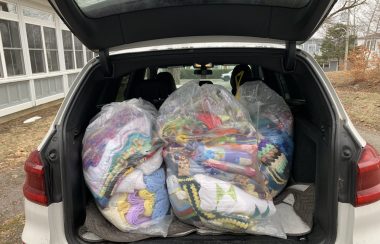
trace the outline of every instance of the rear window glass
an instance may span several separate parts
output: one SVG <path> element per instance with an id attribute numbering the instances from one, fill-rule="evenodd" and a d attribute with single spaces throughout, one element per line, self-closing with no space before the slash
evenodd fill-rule
<path id="1" fill-rule="evenodd" d="M 194 74 L 194 68 L 191 66 L 176 66 L 163 68 L 159 68 L 157 72 L 167 72 L 171 73 L 176 83 L 177 88 L 183 85 L 189 81 L 194 80 L 210 81 L 214 84 L 221 85 L 231 91 L 230 78 L 231 73 L 235 65 L 216 65 L 209 70 L 212 70 L 212 74 L 206 75 L 202 77 L 200 75 Z"/>
<path id="2" fill-rule="evenodd" d="M 190 5 L 207 4 L 245 4 L 267 6 L 271 6 L 293 8 L 301 8 L 306 6 L 311 0 L 184 0 L 180 1 L 164 0 L 160 1 L 144 0 L 75 0 L 75 1 L 84 14 L 85 14 L 89 17 L 96 18 L 116 14 L 141 10 L 148 9 L 160 8 L 165 7 L 170 7 Z"/>

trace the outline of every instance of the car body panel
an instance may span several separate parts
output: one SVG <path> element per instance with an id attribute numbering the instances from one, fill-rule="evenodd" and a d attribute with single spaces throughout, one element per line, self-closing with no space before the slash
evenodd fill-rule
<path id="1" fill-rule="evenodd" d="M 380 220 L 379 222 L 380 214 L 380 201 L 377 202 L 370 204 L 354 208 L 354 216 L 355 218 L 353 232 L 353 243 L 380 243 Z"/>

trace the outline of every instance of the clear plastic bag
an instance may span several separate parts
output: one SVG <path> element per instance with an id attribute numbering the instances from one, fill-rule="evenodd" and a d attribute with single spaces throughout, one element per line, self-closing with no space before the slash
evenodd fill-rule
<path id="1" fill-rule="evenodd" d="M 281 225 L 276 219 L 275 214 L 276 210 L 268 187 L 265 175 L 260 172 L 260 163 L 257 159 L 258 150 L 258 135 L 250 119 L 248 111 L 222 86 L 206 84 L 200 87 L 197 82 L 188 82 L 169 96 L 160 109 L 157 124 L 161 138 L 165 143 L 163 151 L 164 158 L 167 168 L 167 184 L 173 211 L 179 219 L 187 223 L 203 228 L 226 232 L 262 234 L 286 238 Z"/>
<path id="2" fill-rule="evenodd" d="M 157 111 L 152 104 L 141 99 L 131 99 L 131 100 L 118 103 L 112 103 L 105 106 L 92 120 L 86 130 L 83 140 L 82 156 L 84 177 L 101 213 L 114 225 L 122 231 L 153 235 L 166 236 L 171 220 L 171 215 L 168 214 L 170 206 L 167 190 L 165 184 L 165 173 L 162 167 L 162 143 L 157 134 L 155 123 L 157 116 Z"/>
<path id="3" fill-rule="evenodd" d="M 265 175 L 268 180 L 268 186 L 273 197 L 282 191 L 286 185 L 289 177 L 293 153 L 293 119 L 291 111 L 283 98 L 261 81 L 248 81 L 238 88 L 237 98 L 249 112 L 253 123 L 259 134 L 258 149 L 258 156 L 261 163 L 260 170 Z"/>

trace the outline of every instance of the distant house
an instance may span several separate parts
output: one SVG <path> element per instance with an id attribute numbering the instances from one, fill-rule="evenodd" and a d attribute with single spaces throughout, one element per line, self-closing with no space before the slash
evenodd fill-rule
<path id="1" fill-rule="evenodd" d="M 87 61 L 94 57 L 94 53 L 86 48 L 70 31 L 60 19 L 48 2 L 47 0 L 0 0 L 0 117 L 25 109 L 59 99 L 64 97 L 78 74 Z"/>
<path id="2" fill-rule="evenodd" d="M 357 45 L 360 46 L 366 46 L 371 52 L 372 53 L 380 56 L 380 33 L 374 33 L 376 34 L 369 35 L 366 37 L 362 37 L 357 39 Z"/>
<path id="3" fill-rule="evenodd" d="M 302 44 L 301 45 L 301 49 L 307 52 L 313 56 L 314 58 L 315 56 L 320 54 L 320 50 L 322 43 L 323 40 L 319 38 L 312 38 L 314 39 L 310 39 Z"/>
<path id="4" fill-rule="evenodd" d="M 314 39 L 309 39 L 309 40 L 300 45 L 300 48 L 305 51 L 312 55 L 314 57 L 321 54 L 321 51 L 320 51 L 323 40 L 324 39 L 318 38 L 312 38 Z M 326 72 L 333 71 L 337 71 L 339 67 L 338 68 L 339 65 L 338 60 L 329 60 L 329 62 L 325 63 L 322 66 L 321 64 L 322 69 Z"/>

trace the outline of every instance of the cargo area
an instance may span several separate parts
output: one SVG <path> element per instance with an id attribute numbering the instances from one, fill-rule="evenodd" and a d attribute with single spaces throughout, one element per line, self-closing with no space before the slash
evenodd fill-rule
<path id="1" fill-rule="evenodd" d="M 260 80 L 283 97 L 290 108 L 294 119 L 294 149 L 292 166 L 288 185 L 303 184 L 314 186 L 313 196 L 312 225 L 311 233 L 280 239 L 266 236 L 250 235 L 235 235 L 231 234 L 215 235 L 203 234 L 199 232 L 185 233 L 176 237 L 166 238 L 153 238 L 140 241 L 145 243 L 194 242 L 220 242 L 291 243 L 300 241 L 321 242 L 334 240 L 337 229 L 338 181 L 337 162 L 333 155 L 336 149 L 337 138 L 335 138 L 337 120 L 323 85 L 306 60 L 299 52 L 297 55 L 295 69 L 291 71 L 284 70 L 283 64 L 284 50 L 276 49 L 232 49 L 202 49 L 130 54 L 110 56 L 110 63 L 107 69 L 98 62 L 85 74 L 80 84 L 74 83 L 75 96 L 64 104 L 67 108 L 68 113 L 59 124 L 55 136 L 61 138 L 59 165 L 52 166 L 46 176 L 49 182 L 54 186 L 48 194 L 49 200 L 63 200 L 66 237 L 68 241 L 86 243 L 81 231 L 87 217 L 86 210 L 94 201 L 84 181 L 81 158 L 82 140 L 87 126 L 94 115 L 99 112 L 102 106 L 112 102 L 141 97 L 151 102 L 158 108 L 164 101 L 155 98 L 157 93 L 167 94 L 176 89 L 167 82 L 168 77 L 158 74 L 172 71 L 171 67 L 188 67 L 198 63 L 212 63 L 216 65 L 230 65 L 243 64 L 251 66 L 256 80 Z M 197 78 L 202 83 L 214 83 L 206 74 Z M 226 77 L 224 81 L 216 82 L 232 90 Z M 54 176 L 62 177 L 62 186 L 54 183 Z M 49 144 L 41 152 L 48 152 Z M 177 84 L 177 88 L 182 84 Z"/>

